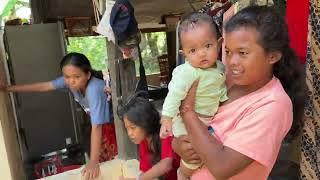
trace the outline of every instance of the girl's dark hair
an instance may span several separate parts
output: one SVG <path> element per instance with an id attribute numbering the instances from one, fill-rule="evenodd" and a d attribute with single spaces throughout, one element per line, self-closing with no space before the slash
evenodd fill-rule
<path id="1" fill-rule="evenodd" d="M 63 57 L 60 63 L 60 69 L 62 70 L 63 67 L 67 65 L 72 65 L 79 68 L 80 69 L 85 73 L 89 73 L 90 72 L 92 76 L 97 77 L 95 78 L 103 79 L 103 76 L 101 71 L 97 71 L 92 69 L 90 62 L 87 57 L 83 54 L 74 52 L 70 53 L 69 53 Z"/>
<path id="2" fill-rule="evenodd" d="M 302 70 L 303 65 L 301 65 L 293 49 L 290 48 L 289 44 L 288 27 L 283 17 L 279 15 L 279 13 L 272 8 L 264 6 L 250 6 L 240 11 L 229 20 L 224 27 L 226 33 L 234 31 L 240 28 L 254 28 L 259 33 L 258 42 L 264 49 L 266 53 L 275 52 L 281 52 L 282 57 L 273 67 L 273 73 L 281 82 L 286 92 L 289 96 L 293 104 L 293 125 L 289 133 L 292 137 L 297 134 L 301 125 L 304 111 L 305 97 L 305 76 Z"/>
<path id="3" fill-rule="evenodd" d="M 160 124 L 160 115 L 159 113 L 151 102 L 147 99 L 143 97 L 138 97 L 136 96 L 130 100 L 129 101 L 123 108 L 122 111 L 122 117 L 126 117 L 130 122 L 143 129 L 148 137 L 151 137 L 151 143 L 150 145 L 153 152 L 153 158 L 151 163 L 154 165 L 155 164 L 160 161 L 161 157 L 161 143 L 159 134 L 161 125 Z"/>

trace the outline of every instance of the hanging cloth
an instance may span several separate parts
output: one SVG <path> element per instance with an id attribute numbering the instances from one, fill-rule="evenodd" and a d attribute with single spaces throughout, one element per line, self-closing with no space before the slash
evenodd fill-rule
<path id="1" fill-rule="evenodd" d="M 115 43 L 115 36 L 113 32 L 112 28 L 110 24 L 110 17 L 112 8 L 115 2 L 115 1 L 108 0 L 106 3 L 106 8 L 101 20 L 98 25 L 96 31 L 96 32 L 104 36 L 108 39 L 108 41 Z"/>
<path id="2" fill-rule="evenodd" d="M 290 41 L 290 45 L 295 51 L 300 60 L 300 62 L 304 64 L 306 62 L 307 46 L 308 27 L 309 7 L 309 1 L 307 0 L 289 0 L 288 2 L 287 0 L 286 18 L 288 25 L 288 29 Z"/>
<path id="3" fill-rule="evenodd" d="M 138 33 L 138 24 L 135 18 L 134 13 L 134 9 L 130 2 L 127 0 L 117 0 L 112 8 L 110 18 L 110 23 L 113 31 L 118 41 L 122 42 L 123 41 L 127 40 L 129 37 L 134 35 Z"/>

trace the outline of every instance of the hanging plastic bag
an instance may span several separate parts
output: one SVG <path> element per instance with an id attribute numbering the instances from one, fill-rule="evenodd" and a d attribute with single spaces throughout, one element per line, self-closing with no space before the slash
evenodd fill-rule
<path id="1" fill-rule="evenodd" d="M 114 33 L 110 24 L 110 19 L 112 7 L 114 6 L 115 2 L 116 1 L 112 1 L 108 0 L 110 1 L 106 1 L 106 9 L 100 22 L 97 27 L 97 31 L 96 32 L 104 36 L 109 40 L 107 41 L 113 41 L 111 42 L 115 43 L 115 37 Z"/>

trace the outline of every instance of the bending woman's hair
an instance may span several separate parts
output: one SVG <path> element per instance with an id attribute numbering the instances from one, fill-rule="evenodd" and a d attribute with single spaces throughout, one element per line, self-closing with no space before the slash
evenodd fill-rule
<path id="1" fill-rule="evenodd" d="M 127 104 L 123 107 L 122 112 L 122 117 L 126 117 L 130 122 L 141 128 L 145 131 L 146 135 L 146 136 L 151 138 L 151 144 L 152 148 L 150 149 L 154 150 L 152 163 L 153 165 L 160 161 L 161 157 L 161 142 L 159 134 L 161 125 L 160 124 L 160 115 L 159 113 L 151 102 L 147 99 L 143 97 L 135 96 L 133 97 L 135 98 L 131 98 Z"/>
<path id="2" fill-rule="evenodd" d="M 303 65 L 301 65 L 293 49 L 290 48 L 289 43 L 288 29 L 285 20 L 280 16 L 278 12 L 265 6 L 252 6 L 246 8 L 235 15 L 227 22 L 224 28 L 226 33 L 232 32 L 240 28 L 253 28 L 259 33 L 258 42 L 263 48 L 266 53 L 275 52 L 280 52 L 282 55 L 281 59 L 273 65 L 273 73 L 281 82 L 286 92 L 289 96 L 293 104 L 293 124 L 289 133 L 292 137 L 298 132 L 301 125 L 305 101 L 305 77 L 302 69 Z"/>
<path id="3" fill-rule="evenodd" d="M 97 71 L 93 69 L 92 68 L 92 67 L 89 60 L 88 59 L 85 55 L 80 53 L 72 52 L 73 53 L 68 53 L 68 54 L 64 56 L 60 63 L 60 69 L 62 70 L 63 67 L 67 65 L 72 65 L 79 68 L 80 69 L 85 73 L 89 73 L 90 72 L 92 76 L 93 76 L 99 79 L 103 79 L 103 76 L 101 71 Z"/>

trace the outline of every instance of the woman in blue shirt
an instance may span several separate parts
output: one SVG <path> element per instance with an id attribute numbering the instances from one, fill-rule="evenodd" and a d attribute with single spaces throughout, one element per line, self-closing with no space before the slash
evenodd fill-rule
<path id="1" fill-rule="evenodd" d="M 90 117 L 92 126 L 91 135 L 91 147 L 90 160 L 82 172 L 86 179 L 92 179 L 98 176 L 100 171 L 99 162 L 101 162 L 112 159 L 117 153 L 114 125 L 110 118 L 109 105 L 106 94 L 104 91 L 105 84 L 104 80 L 98 78 L 96 71 L 92 69 L 89 61 L 84 54 L 77 53 L 70 53 L 63 57 L 60 63 L 60 67 L 64 75 L 52 81 L 29 84 L 23 85 L 5 86 L 0 82 L 0 89 L 12 92 L 43 92 L 60 89 L 67 89 L 71 91 L 75 99 Z"/>

